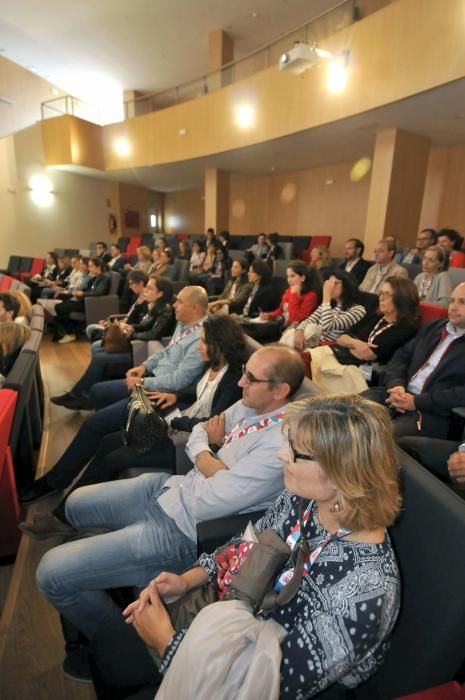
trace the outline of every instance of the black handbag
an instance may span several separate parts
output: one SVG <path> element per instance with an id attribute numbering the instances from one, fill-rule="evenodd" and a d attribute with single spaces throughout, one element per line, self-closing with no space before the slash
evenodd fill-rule
<path id="1" fill-rule="evenodd" d="M 125 446 L 129 446 L 134 449 L 136 453 L 141 454 L 149 451 L 166 438 L 168 429 L 168 424 L 156 407 L 149 399 L 145 389 L 141 384 L 137 384 L 132 391 L 131 398 L 127 406 L 123 415 L 122 426 L 122 438 Z"/>

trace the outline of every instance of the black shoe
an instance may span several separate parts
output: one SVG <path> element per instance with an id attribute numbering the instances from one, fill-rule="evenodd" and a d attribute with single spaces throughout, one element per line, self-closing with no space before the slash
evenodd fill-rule
<path id="1" fill-rule="evenodd" d="M 18 496 L 20 503 L 30 504 L 43 499 L 55 493 L 56 489 L 48 484 L 44 476 L 35 481 L 29 486 L 21 490 Z"/>
<path id="2" fill-rule="evenodd" d="M 68 678 L 80 682 L 92 683 L 92 677 L 89 664 L 88 651 L 88 647 L 80 645 L 75 649 L 68 651 L 63 662 L 63 673 Z"/>
<path id="3" fill-rule="evenodd" d="M 54 405 L 61 406 L 66 406 L 67 402 L 71 399 L 77 398 L 70 393 L 68 392 L 64 394 L 59 396 L 51 397 L 50 400 Z"/>
<path id="4" fill-rule="evenodd" d="M 61 405 L 70 410 L 93 410 L 94 406 L 89 399 L 83 396 L 75 397 L 71 395 L 68 399 L 61 404 Z"/>

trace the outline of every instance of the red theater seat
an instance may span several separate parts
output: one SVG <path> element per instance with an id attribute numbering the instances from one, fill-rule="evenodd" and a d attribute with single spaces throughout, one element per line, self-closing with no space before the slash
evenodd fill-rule
<path id="1" fill-rule="evenodd" d="M 419 307 L 419 311 L 422 325 L 430 321 L 448 317 L 448 308 L 443 306 L 428 303 L 424 302 L 420 302 Z"/>
<path id="2" fill-rule="evenodd" d="M 17 527 L 19 520 L 19 505 L 17 497 L 15 478 L 10 449 L 8 443 L 18 393 L 10 389 L 1 389 L 0 394 L 0 558 L 12 556 L 17 550 L 21 534 Z"/>
<path id="3" fill-rule="evenodd" d="M 452 258 L 451 258 L 449 266 L 454 267 L 465 268 L 465 252 L 459 251 L 454 251 Z"/>

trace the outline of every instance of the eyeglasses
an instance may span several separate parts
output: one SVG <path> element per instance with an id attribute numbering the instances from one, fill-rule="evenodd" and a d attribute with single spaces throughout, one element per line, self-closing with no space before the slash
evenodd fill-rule
<path id="1" fill-rule="evenodd" d="M 257 378 L 248 370 L 247 369 L 245 364 L 243 364 L 242 367 L 242 376 L 246 379 L 247 383 L 251 384 L 260 383 L 275 383 L 275 381 L 271 379 L 261 379 Z"/>
<path id="2" fill-rule="evenodd" d="M 393 293 L 391 292 L 385 291 L 381 291 L 378 293 L 378 297 L 381 299 L 382 298 L 386 298 L 393 297 Z"/>
<path id="3" fill-rule="evenodd" d="M 289 454 L 291 461 L 295 463 L 298 459 L 308 461 L 316 461 L 316 457 L 314 455 L 310 455 L 297 452 L 294 447 L 291 438 L 288 434 Z"/>

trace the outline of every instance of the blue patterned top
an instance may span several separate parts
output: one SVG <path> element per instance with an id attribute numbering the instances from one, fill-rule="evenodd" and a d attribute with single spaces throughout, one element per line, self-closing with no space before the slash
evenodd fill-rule
<path id="1" fill-rule="evenodd" d="M 381 544 L 366 544 L 334 539 L 324 548 L 307 575 L 303 577 L 297 594 L 290 603 L 267 614 L 284 627 L 288 633 L 282 644 L 281 689 L 280 696 L 281 700 L 300 700 L 313 697 L 337 681 L 347 687 L 355 687 L 373 674 L 381 664 L 388 647 L 388 639 L 397 617 L 400 604 L 400 579 L 397 565 L 388 535 Z M 298 519 L 299 498 L 285 491 L 255 526 L 257 533 L 271 527 L 285 540 Z M 318 521 L 317 513 L 314 509 L 304 528 L 312 551 L 329 535 Z M 160 670 L 165 671 L 184 634 L 184 630 L 174 636 L 166 651 Z M 214 556 L 203 554 L 196 564 L 205 568 L 211 580 L 217 577 Z"/>

